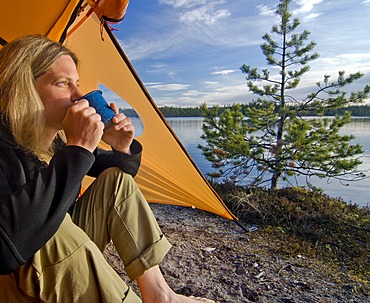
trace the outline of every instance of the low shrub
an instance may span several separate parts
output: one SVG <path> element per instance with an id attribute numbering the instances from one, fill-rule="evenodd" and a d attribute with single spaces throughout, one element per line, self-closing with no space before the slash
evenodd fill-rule
<path id="1" fill-rule="evenodd" d="M 334 199 L 319 192 L 315 192 L 302 188 L 292 187 L 275 190 L 251 189 L 230 184 L 214 184 L 213 186 L 223 199 L 232 212 L 246 225 L 255 224 L 266 231 L 273 232 L 284 240 L 284 244 L 280 246 L 280 251 L 286 253 L 305 253 L 342 266 L 346 266 L 349 270 L 370 276 L 370 208 L 347 203 L 340 199 Z"/>

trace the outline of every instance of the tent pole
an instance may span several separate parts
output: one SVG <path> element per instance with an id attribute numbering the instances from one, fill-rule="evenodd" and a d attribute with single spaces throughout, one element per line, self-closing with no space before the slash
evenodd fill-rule
<path id="1" fill-rule="evenodd" d="M 7 41 L 1 37 L 0 38 L 0 44 L 1 46 L 5 46 L 7 43 Z"/>
<path id="2" fill-rule="evenodd" d="M 233 220 L 236 224 L 246 232 L 249 232 L 249 230 L 238 221 L 240 220 Z"/>

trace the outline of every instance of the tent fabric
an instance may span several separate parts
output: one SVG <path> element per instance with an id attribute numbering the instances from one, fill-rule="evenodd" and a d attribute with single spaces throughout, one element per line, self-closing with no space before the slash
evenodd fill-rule
<path id="1" fill-rule="evenodd" d="M 38 34 L 46 36 L 56 41 L 59 41 L 63 34 L 72 16 L 74 16 L 80 7 L 80 0 L 60 0 L 56 1 L 44 0 L 30 1 L 22 0 L 20 1 L 2 1 L 0 15 L 0 37 L 7 42 L 11 41 L 16 38 L 29 34 Z"/>
<path id="2" fill-rule="evenodd" d="M 20 1 L 10 1 L 5 3 L 0 14 L 0 37 L 8 41 L 20 36 L 33 33 L 46 35 L 59 42 L 65 36 L 69 36 L 64 43 L 80 57 L 80 81 L 82 91 L 96 90 L 101 84 L 113 91 L 132 106 L 140 116 L 145 130 L 138 138 L 144 148 L 141 168 L 135 180 L 148 201 L 192 207 L 211 212 L 232 220 L 237 220 L 201 173 L 172 129 L 155 104 L 133 67 L 131 63 L 108 26 L 103 27 L 105 32 L 101 33 L 101 20 L 94 14 L 85 20 L 70 36 L 65 30 L 70 23 L 71 18 L 77 12 L 81 2 L 76 0 L 66 1 L 58 1 L 40 0 L 36 2 Z M 78 23 L 84 16 L 81 12 L 73 24 Z M 109 148 L 102 143 L 102 147 Z"/>

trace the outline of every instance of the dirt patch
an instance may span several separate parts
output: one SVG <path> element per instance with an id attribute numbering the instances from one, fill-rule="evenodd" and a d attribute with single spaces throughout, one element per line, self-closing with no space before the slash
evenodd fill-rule
<path id="1" fill-rule="evenodd" d="M 298 254 L 290 256 L 279 254 L 277 248 L 282 243 L 273 238 L 270 233 L 258 229 L 252 232 L 245 232 L 233 222 L 210 213 L 194 209 L 169 205 L 151 204 L 153 211 L 162 230 L 173 246 L 169 253 L 160 265 L 162 271 L 168 283 L 176 292 L 186 295 L 207 297 L 221 302 L 300 303 L 370 303 L 368 282 L 355 279 L 343 268 L 337 268 L 321 262 L 313 258 L 305 256 L 304 251 Z M 105 253 L 108 260 L 125 281 L 129 282 L 113 246 L 109 246 Z M 136 283 L 129 283 L 137 291 Z"/>

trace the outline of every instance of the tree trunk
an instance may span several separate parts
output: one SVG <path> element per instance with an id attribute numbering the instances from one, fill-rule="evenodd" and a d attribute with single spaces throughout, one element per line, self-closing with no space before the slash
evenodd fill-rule
<path id="1" fill-rule="evenodd" d="M 277 189 L 278 182 L 279 176 L 280 178 L 281 173 L 276 172 L 274 173 L 273 174 L 273 175 L 271 179 L 271 184 L 270 189 Z"/>

